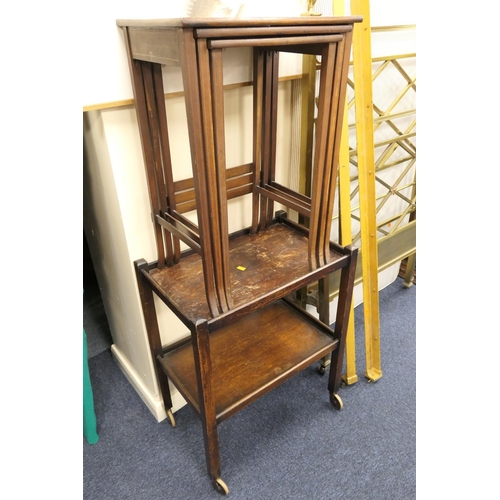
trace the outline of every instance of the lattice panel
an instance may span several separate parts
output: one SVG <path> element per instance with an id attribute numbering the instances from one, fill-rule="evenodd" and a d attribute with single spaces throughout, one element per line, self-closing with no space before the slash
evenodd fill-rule
<path id="1" fill-rule="evenodd" d="M 416 208 L 416 54 L 404 54 L 395 56 L 377 57 L 372 60 L 373 121 L 375 150 L 376 211 L 378 238 L 391 234 L 414 217 Z M 359 207 L 359 186 L 357 182 L 357 153 L 355 119 L 355 89 L 351 72 L 348 93 L 349 140 L 351 171 L 351 208 L 353 243 L 358 242 L 361 237 Z M 337 233 L 331 236 L 337 238 Z"/>

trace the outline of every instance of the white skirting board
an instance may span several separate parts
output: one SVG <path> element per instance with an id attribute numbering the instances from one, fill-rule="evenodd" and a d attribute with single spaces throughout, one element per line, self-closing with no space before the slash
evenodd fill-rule
<path id="1" fill-rule="evenodd" d="M 144 384 L 136 372 L 126 358 L 114 344 L 111 347 L 111 351 L 120 369 L 139 395 L 156 419 L 160 422 L 166 418 L 166 413 L 162 402 L 156 395 L 152 394 Z M 176 388 L 171 385 L 171 394 L 173 407 L 171 411 L 175 412 L 187 404 L 185 400 L 177 390 Z"/>

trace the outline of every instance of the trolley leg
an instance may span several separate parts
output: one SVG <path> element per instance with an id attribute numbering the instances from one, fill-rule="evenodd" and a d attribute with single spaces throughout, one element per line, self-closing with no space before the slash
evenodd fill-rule
<path id="1" fill-rule="evenodd" d="M 346 337 L 351 306 L 357 258 L 357 249 L 349 246 L 351 257 L 349 265 L 342 269 L 341 274 L 338 303 L 335 326 L 335 332 L 336 336 L 339 340 L 338 348 L 332 352 L 331 361 L 332 366 L 330 370 L 328 388 L 332 397 L 339 400 L 335 396 L 341 384 L 342 363 L 345 351 Z M 332 404 L 337 408 L 336 404 L 332 400 Z M 340 400 L 340 408 L 343 406 Z"/>
<path id="2" fill-rule="evenodd" d="M 143 259 L 134 262 L 138 286 L 150 348 L 158 384 L 161 394 L 167 415 L 172 426 L 176 424 L 171 411 L 172 403 L 168 379 L 162 369 L 157 366 L 157 356 L 162 355 L 162 347 L 153 295 L 152 291 L 143 278 L 143 272 L 149 272 L 149 268 L 147 262 Z"/>
<path id="3" fill-rule="evenodd" d="M 196 324 L 193 331 L 192 340 L 193 349 L 198 387 L 200 410 L 200 416 L 202 424 L 207 467 L 209 476 L 216 490 L 223 494 L 227 494 L 227 487 L 220 477 L 220 458 L 217 428 L 215 405 L 212 388 L 211 377 L 212 372 L 210 358 L 209 332 L 206 320 L 199 320 Z"/>

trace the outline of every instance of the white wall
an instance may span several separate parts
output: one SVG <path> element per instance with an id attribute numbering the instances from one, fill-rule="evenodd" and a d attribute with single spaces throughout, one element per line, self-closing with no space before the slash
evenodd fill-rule
<path id="1" fill-rule="evenodd" d="M 81 54 L 81 87 L 83 106 L 87 107 L 99 104 L 131 99 L 133 95 L 128 73 L 128 65 L 121 29 L 116 26 L 116 19 L 129 19 L 168 18 L 185 17 L 187 12 L 191 12 L 196 2 L 192 0 L 182 0 L 174 2 L 168 2 L 156 0 L 144 0 L 140 2 L 129 0 L 118 1 L 112 0 L 104 2 L 97 0 L 88 0 L 82 13 L 82 26 L 85 26 L 85 49 Z M 237 0 L 201 0 L 210 6 L 210 10 L 221 12 L 224 7 L 231 8 L 233 17 L 242 8 L 241 13 L 254 17 L 287 16 L 298 15 L 307 9 L 307 0 L 288 0 L 284 2 L 270 2 L 262 0 L 243 1 Z"/>
<path id="2" fill-rule="evenodd" d="M 161 410 L 157 396 L 157 389 L 145 331 L 141 315 L 140 304 L 132 265 L 134 258 L 154 255 L 154 243 L 149 232 L 142 228 L 150 226 L 149 217 L 147 188 L 142 170 L 136 167 L 142 162 L 139 138 L 133 127 L 137 125 L 133 108 L 126 110 L 115 110 L 108 112 L 91 111 L 84 115 L 84 149 L 86 156 L 84 175 L 83 222 L 101 292 L 106 313 L 113 339 L 113 351 L 126 375 L 154 414 L 158 417 Z M 124 148 L 124 142 L 130 147 Z"/>
<path id="3" fill-rule="evenodd" d="M 192 7 L 194 0 L 181 0 L 177 2 L 168 2 L 156 0 L 145 0 L 138 2 L 130 0 L 102 2 L 98 0 L 88 0 L 81 13 L 82 24 L 85 28 L 85 49 L 81 53 L 80 60 L 82 103 L 84 107 L 123 100 L 132 99 L 132 90 L 128 75 L 126 54 L 121 31 L 116 25 L 116 19 L 149 18 L 162 18 L 183 17 Z M 284 2 L 271 2 L 263 0 L 227 0 L 223 1 L 205 0 L 207 4 L 216 4 L 226 5 L 234 9 L 233 14 L 238 11 L 239 6 L 243 6 L 243 13 L 258 17 L 297 15 L 307 10 L 307 0 L 288 0 Z M 415 3 L 392 0 L 371 0 L 371 26 L 405 24 L 416 23 Z M 327 0 L 317 0 L 315 11 L 332 14 L 328 7 L 331 2 Z M 401 34 L 385 34 L 389 44 L 399 44 L 406 43 Z M 350 3 L 346 0 L 345 5 L 346 14 L 350 14 Z M 375 54 L 378 47 L 373 46 Z"/>

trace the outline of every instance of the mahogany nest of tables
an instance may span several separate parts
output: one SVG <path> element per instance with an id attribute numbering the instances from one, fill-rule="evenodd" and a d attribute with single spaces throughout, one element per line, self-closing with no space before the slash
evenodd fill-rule
<path id="1" fill-rule="evenodd" d="M 331 360 L 327 386 L 333 407 L 342 409 L 339 391 L 358 249 L 330 241 L 340 141 L 353 27 L 362 17 L 333 17 L 118 20 L 116 24 L 124 30 L 149 192 L 158 259 L 134 262 L 150 347 L 163 402 L 170 422 L 175 427 L 169 383 L 174 385 L 198 415 L 202 424 L 208 474 L 216 490 L 225 495 L 229 489 L 221 477 L 217 425 L 306 367 L 329 356 Z M 279 54 L 285 52 L 321 57 L 320 80 L 310 192 L 302 194 L 276 181 L 276 164 Z M 244 47 L 252 50 L 253 93 L 252 162 L 228 167 L 226 159 L 223 70 L 223 50 Z M 169 129 L 165 106 L 163 74 L 171 66 L 181 67 L 193 177 L 176 182 L 170 154 Z M 189 329 L 190 335 L 174 345 L 162 346 L 153 295 L 157 295 Z M 227 201 L 249 195 L 251 199 L 251 226 L 229 234 Z M 334 329 L 330 329 L 328 276 L 340 271 L 340 285 Z M 319 320 L 308 313 L 298 296 L 310 285 L 318 283 Z M 286 213 L 289 209 L 299 214 L 299 222 L 293 222 Z M 196 224 L 185 214 L 195 210 Z M 274 211 L 277 203 L 286 210 Z M 181 241 L 188 249 L 181 251 Z"/>

